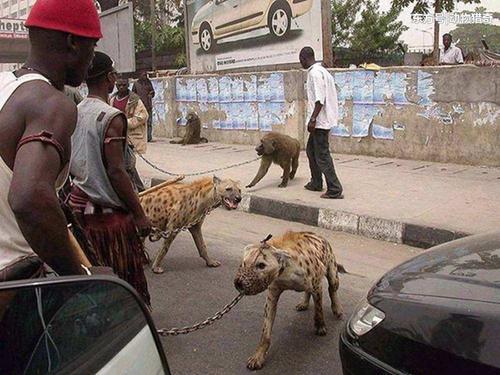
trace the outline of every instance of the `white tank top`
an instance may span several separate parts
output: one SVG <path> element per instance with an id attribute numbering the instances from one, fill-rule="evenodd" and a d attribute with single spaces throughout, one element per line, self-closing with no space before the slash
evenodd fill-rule
<path id="1" fill-rule="evenodd" d="M 0 253 L 0 270 L 11 264 L 15 263 L 19 258 L 32 254 L 33 252 L 23 235 L 18 225 L 13 212 L 8 202 L 8 195 L 12 179 L 13 173 L 0 156 Z M 19 86 L 27 82 L 37 80 L 41 80 L 51 84 L 46 78 L 39 74 L 28 74 L 18 78 L 11 72 L 0 73 L 0 113 L 5 104 Z"/>

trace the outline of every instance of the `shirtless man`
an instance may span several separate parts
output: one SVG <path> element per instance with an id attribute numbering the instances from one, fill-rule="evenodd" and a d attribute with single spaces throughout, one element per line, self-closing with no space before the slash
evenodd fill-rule
<path id="1" fill-rule="evenodd" d="M 77 118 L 76 106 L 63 93 L 65 84 L 76 87 L 82 83 L 93 56 L 96 42 L 102 37 L 98 15 L 92 0 L 73 0 L 61 6 L 60 0 L 37 0 L 26 22 L 29 32 L 31 50 L 24 67 L 14 72 L 0 73 L 0 223 L 0 281 L 37 276 L 41 268 L 33 269 L 33 263 L 40 263 L 40 259 L 61 275 L 86 274 L 85 266 L 90 266 L 85 256 L 71 246 L 65 219 L 57 199 L 55 187 L 61 186 L 65 179 L 71 151 L 70 138 L 74 130 Z M 18 271 L 28 268 L 27 273 Z"/>

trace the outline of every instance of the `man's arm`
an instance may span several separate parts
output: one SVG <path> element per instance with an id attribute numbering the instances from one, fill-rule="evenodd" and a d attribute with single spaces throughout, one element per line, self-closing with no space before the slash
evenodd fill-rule
<path id="1" fill-rule="evenodd" d="M 56 195 L 55 186 L 56 181 L 62 167 L 59 154 L 54 146 L 36 141 L 25 144 L 17 150 L 13 168 L 13 176 L 9 192 L 8 199 L 22 233 L 30 246 L 37 255 L 60 275 L 81 274 L 87 274 L 80 264 L 90 265 L 84 255 L 71 245 L 68 233 L 67 224 Z M 38 104 L 31 105 L 27 110 L 25 131 L 22 138 L 39 133 L 43 130 L 53 133 L 53 137 L 61 144 L 65 152 L 65 157 L 69 160 L 70 150 L 70 139 L 76 123 L 76 106 L 61 93 L 54 93 L 43 88 L 41 90 L 47 90 L 47 98 Z"/>
<path id="2" fill-rule="evenodd" d="M 133 115 L 133 117 L 129 118 L 128 121 L 128 126 L 130 129 L 134 129 L 140 126 L 141 126 L 145 125 L 148 119 L 148 114 L 147 110 L 142 101 L 142 100 L 139 99 Z"/>
<path id="3" fill-rule="evenodd" d="M 111 122 L 106 130 L 105 137 L 104 153 L 106 169 L 109 178 L 113 188 L 119 197 L 125 204 L 132 214 L 137 227 L 143 237 L 148 234 L 151 228 L 151 224 L 144 212 L 137 196 L 134 190 L 129 176 L 125 167 L 124 153 L 125 133 L 126 122 L 124 116 L 116 116 Z"/>
<path id="4" fill-rule="evenodd" d="M 320 112 L 323 107 L 323 105 L 320 101 L 316 101 L 318 102 L 315 102 L 315 106 L 312 114 L 308 124 L 308 131 L 310 132 L 314 131 L 316 124 L 316 119 Z"/>
<path id="5" fill-rule="evenodd" d="M 155 95 L 155 91 L 152 83 L 150 82 L 152 81 L 148 81 L 148 85 L 150 89 L 149 92 L 150 97 L 153 98 Z"/>
<path id="6" fill-rule="evenodd" d="M 459 47 L 456 47 L 456 51 L 455 56 L 456 54 L 455 60 L 457 64 L 464 64 L 463 56 L 462 51 Z"/>
<path id="7" fill-rule="evenodd" d="M 312 89 L 312 97 L 307 99 L 314 101 L 315 105 L 312 113 L 308 123 L 308 131 L 310 132 L 314 131 L 316 124 L 316 119 L 320 112 L 325 102 L 326 94 L 326 85 L 322 76 L 318 74 L 314 74 L 312 73 L 310 77 L 311 81 Z"/>

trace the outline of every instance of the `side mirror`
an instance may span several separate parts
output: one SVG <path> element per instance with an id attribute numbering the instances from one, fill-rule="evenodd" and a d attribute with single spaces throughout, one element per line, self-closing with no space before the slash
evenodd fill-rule
<path id="1" fill-rule="evenodd" d="M 157 332 L 149 312 L 134 290 L 120 279 L 106 276 L 74 276 L 43 279 L 37 279 L 0 283 L 0 374 L 31 373 L 47 373 L 114 374 L 129 373 L 152 374 L 170 374 L 166 358 Z"/>

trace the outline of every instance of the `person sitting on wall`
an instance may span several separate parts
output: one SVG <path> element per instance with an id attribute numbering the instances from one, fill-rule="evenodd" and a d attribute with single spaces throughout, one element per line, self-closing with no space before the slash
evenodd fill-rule
<path id="1" fill-rule="evenodd" d="M 455 65 L 464 63 L 463 57 L 461 49 L 451 44 L 452 42 L 452 38 L 451 34 L 443 34 L 443 41 L 444 49 L 440 51 L 440 55 L 439 62 L 440 65 Z"/>

